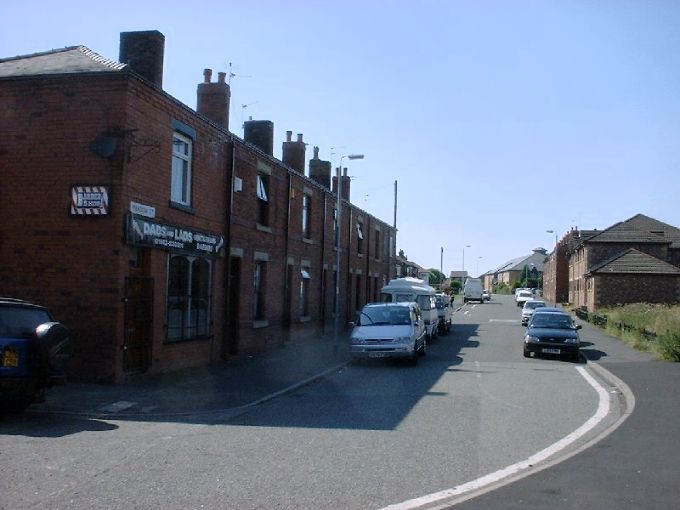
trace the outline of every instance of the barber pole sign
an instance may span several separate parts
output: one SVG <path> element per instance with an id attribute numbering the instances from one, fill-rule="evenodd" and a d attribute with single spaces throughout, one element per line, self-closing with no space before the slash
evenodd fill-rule
<path id="1" fill-rule="evenodd" d="M 72 186 L 71 197 L 72 198 L 70 212 L 72 216 L 81 216 L 85 215 L 92 216 L 107 216 L 109 211 L 109 194 L 107 186 Z"/>

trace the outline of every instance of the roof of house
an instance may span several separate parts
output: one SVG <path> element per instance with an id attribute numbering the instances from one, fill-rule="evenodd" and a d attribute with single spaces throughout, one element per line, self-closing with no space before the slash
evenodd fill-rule
<path id="1" fill-rule="evenodd" d="M 632 248 L 620 253 L 594 266 L 588 271 L 587 275 L 598 274 L 644 274 L 680 275 L 680 269 L 662 260 Z"/>
<path id="2" fill-rule="evenodd" d="M 542 272 L 544 263 L 547 257 L 547 251 L 543 248 L 536 248 L 531 255 L 526 255 L 512 259 L 497 267 L 496 269 L 488 271 L 483 274 L 492 274 L 510 271 L 521 271 L 527 266 L 534 265 L 539 272 Z"/>
<path id="3" fill-rule="evenodd" d="M 642 214 L 638 214 L 626 220 L 617 223 L 606 229 L 586 239 L 585 242 L 592 243 L 632 243 L 655 244 L 668 244 L 672 248 L 680 248 L 680 229 L 651 218 Z"/>
<path id="4" fill-rule="evenodd" d="M 43 75 L 98 72 L 120 72 L 129 66 L 106 58 L 82 45 L 27 55 L 0 59 L 0 77 L 36 76 Z"/>

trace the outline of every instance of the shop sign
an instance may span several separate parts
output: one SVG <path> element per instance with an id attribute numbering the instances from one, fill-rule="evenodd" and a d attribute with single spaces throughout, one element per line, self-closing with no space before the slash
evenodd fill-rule
<path id="1" fill-rule="evenodd" d="M 98 216 L 107 216 L 109 212 L 109 191 L 107 186 L 73 186 L 71 189 L 71 201 L 70 214 L 73 216 L 87 215 Z"/>
<path id="2" fill-rule="evenodd" d="M 205 256 L 219 256 L 224 245 L 224 238 L 219 235 L 195 230 L 191 228 L 157 222 L 141 217 L 129 213 L 127 229 L 127 242 L 132 245 L 148 247 Z"/>

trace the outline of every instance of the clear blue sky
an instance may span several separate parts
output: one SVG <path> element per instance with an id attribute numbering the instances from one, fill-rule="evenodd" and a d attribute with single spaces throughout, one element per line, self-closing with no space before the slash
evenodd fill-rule
<path id="1" fill-rule="evenodd" d="M 344 161 L 352 178 L 352 202 L 391 225 L 394 211 L 394 180 L 398 181 L 398 248 L 421 266 L 440 268 L 440 248 L 444 248 L 443 271 L 460 270 L 465 246 L 465 270 L 481 273 L 541 246 L 551 250 L 556 238 L 545 230 L 555 230 L 560 237 L 572 227 L 604 229 L 639 212 L 680 227 L 680 1 L 549 1 L 302 1 L 138 1 L 118 0 L 114 2 L 11 2 L 3 4 L 0 58 L 82 44 L 110 59 L 118 59 L 119 32 L 157 29 L 166 36 L 164 90 L 194 109 L 204 67 L 223 72 L 233 63 L 231 130 L 242 137 L 242 121 L 250 116 L 275 122 L 275 157 L 279 157 L 286 130 L 304 134 L 310 159 L 313 145 L 336 167 L 342 154 L 364 153 L 364 161 Z"/>

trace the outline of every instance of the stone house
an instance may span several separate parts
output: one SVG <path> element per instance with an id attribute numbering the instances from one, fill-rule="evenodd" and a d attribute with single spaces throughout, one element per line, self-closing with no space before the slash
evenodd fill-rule
<path id="1" fill-rule="evenodd" d="M 215 82 L 209 69 L 198 86 L 196 111 L 162 90 L 164 36 L 156 31 L 122 33 L 119 61 L 108 60 L 82 45 L 0 60 L 0 165 L 3 175 L 0 199 L 0 294 L 34 301 L 47 306 L 71 331 L 74 349 L 69 372 L 70 378 L 120 384 L 129 374 L 161 372 L 209 364 L 239 354 L 260 352 L 294 339 L 311 342 L 330 330 L 336 308 L 344 324 L 364 302 L 377 300 L 382 284 L 390 279 L 395 266 L 395 229 L 350 203 L 350 181 L 346 171 L 331 178 L 331 162 L 321 161 L 316 150 L 305 174 L 305 141 L 289 132 L 279 160 L 273 156 L 273 123 L 266 121 L 247 122 L 243 140 L 228 130 L 230 88 L 221 72 Z M 338 190 L 342 190 L 339 230 L 336 224 Z"/>

